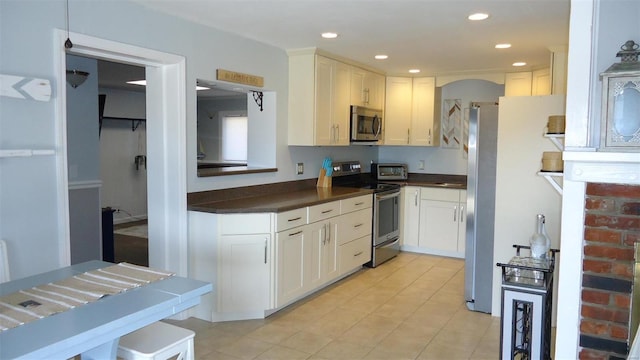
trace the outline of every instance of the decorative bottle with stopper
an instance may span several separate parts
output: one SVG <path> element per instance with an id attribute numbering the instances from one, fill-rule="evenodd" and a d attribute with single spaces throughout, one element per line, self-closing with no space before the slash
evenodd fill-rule
<path id="1" fill-rule="evenodd" d="M 536 229 L 534 233 L 530 239 L 530 243 L 531 257 L 539 259 L 546 259 L 550 248 L 550 241 L 549 237 L 546 232 L 545 225 L 545 216 L 542 214 L 538 214 L 536 217 Z"/>

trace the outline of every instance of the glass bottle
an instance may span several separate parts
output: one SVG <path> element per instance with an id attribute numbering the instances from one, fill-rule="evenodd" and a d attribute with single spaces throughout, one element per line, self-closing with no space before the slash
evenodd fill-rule
<path id="1" fill-rule="evenodd" d="M 538 214 L 536 217 L 536 229 L 534 233 L 530 238 L 530 242 L 531 258 L 546 259 L 548 252 L 550 248 L 550 241 L 549 237 L 546 232 L 545 225 L 545 216 L 542 214 Z"/>

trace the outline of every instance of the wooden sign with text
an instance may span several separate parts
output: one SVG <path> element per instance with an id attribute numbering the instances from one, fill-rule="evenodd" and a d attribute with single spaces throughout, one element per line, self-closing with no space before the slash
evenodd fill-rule
<path id="1" fill-rule="evenodd" d="M 216 75 L 218 80 L 253 86 L 260 87 L 264 87 L 264 78 L 259 76 L 235 72 L 221 69 L 217 69 Z"/>

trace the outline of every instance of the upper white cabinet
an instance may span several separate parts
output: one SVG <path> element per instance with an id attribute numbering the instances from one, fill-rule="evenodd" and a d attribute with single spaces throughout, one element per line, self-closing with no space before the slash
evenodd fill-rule
<path id="1" fill-rule="evenodd" d="M 351 89 L 350 93 L 351 105 L 362 106 L 377 109 L 383 109 L 385 92 L 385 76 L 353 66 L 351 66 Z"/>
<path id="2" fill-rule="evenodd" d="M 439 145 L 440 114 L 441 102 L 441 95 L 440 89 L 435 87 L 435 78 L 431 77 L 413 78 L 412 112 L 410 145 L 435 146 Z"/>
<path id="3" fill-rule="evenodd" d="M 505 96 L 532 96 L 532 72 L 519 72 L 517 73 L 505 73 Z"/>
<path id="4" fill-rule="evenodd" d="M 350 105 L 356 105 L 379 109 L 384 107 L 384 76 L 327 56 L 321 55 L 314 49 L 306 49 L 289 51 L 289 100 L 288 145 L 321 146 L 339 146 L 350 145 Z"/>
<path id="5" fill-rule="evenodd" d="M 289 103 L 288 140 L 289 145 L 349 145 L 350 92 L 351 67 L 341 62 L 313 53 L 302 53 L 289 54 Z"/>
<path id="6" fill-rule="evenodd" d="M 385 126 L 384 145 L 393 145 L 437 146 L 439 138 L 440 104 L 440 89 L 435 87 L 435 78 L 431 77 L 416 78 L 394 77 L 386 77 Z"/>

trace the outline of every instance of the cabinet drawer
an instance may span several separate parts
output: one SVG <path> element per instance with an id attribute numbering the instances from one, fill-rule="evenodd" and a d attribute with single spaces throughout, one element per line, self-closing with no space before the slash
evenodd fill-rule
<path id="1" fill-rule="evenodd" d="M 309 223 L 320 221 L 326 219 L 339 215 L 340 211 L 340 203 L 341 202 L 337 201 L 321 204 L 309 207 L 308 217 Z"/>
<path id="2" fill-rule="evenodd" d="M 252 234 L 271 233 L 271 214 L 267 213 L 261 213 L 259 214 L 230 214 L 220 215 L 220 231 L 221 235 L 230 234 L 234 235 L 239 234 Z"/>
<path id="3" fill-rule="evenodd" d="M 370 236 L 366 236 L 339 246 L 339 264 L 340 274 L 343 274 L 360 267 L 371 260 L 372 245 Z"/>
<path id="4" fill-rule="evenodd" d="M 302 225 L 307 224 L 307 208 L 306 207 L 279 213 L 276 214 L 276 232 L 288 229 Z"/>
<path id="5" fill-rule="evenodd" d="M 367 235 L 370 237 L 372 230 L 372 208 L 368 208 L 339 217 L 337 232 L 338 243 L 343 244 Z"/>
<path id="6" fill-rule="evenodd" d="M 456 189 L 447 189 L 427 187 L 422 187 L 421 192 L 421 199 L 426 200 L 448 201 L 453 202 L 458 202 L 460 197 L 460 190 Z"/>
<path id="7" fill-rule="evenodd" d="M 366 208 L 370 208 L 372 205 L 372 199 L 373 195 L 367 195 L 341 200 L 340 202 L 341 214 L 343 214 Z"/>

